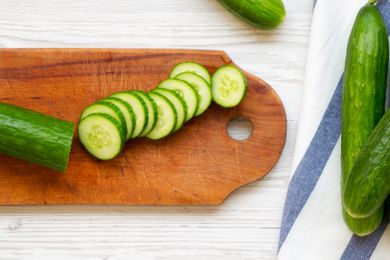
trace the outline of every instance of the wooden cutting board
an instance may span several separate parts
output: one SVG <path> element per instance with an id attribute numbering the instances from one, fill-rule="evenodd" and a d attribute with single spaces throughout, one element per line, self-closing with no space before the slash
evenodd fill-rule
<path id="1" fill-rule="evenodd" d="M 246 74 L 249 80 L 249 88 L 247 96 L 237 108 L 224 109 L 213 104 L 205 114 L 190 121 L 178 133 L 159 141 L 152 141 L 145 139 L 136 139 L 128 142 L 122 155 L 112 161 L 102 162 L 94 159 L 82 148 L 76 133 L 72 149 L 69 166 L 66 174 L 61 174 L 27 162 L 0 155 L 0 205 L 83 204 L 189 205 L 213 205 L 222 203 L 235 189 L 261 178 L 271 170 L 279 158 L 286 140 L 286 118 L 284 108 L 279 98 L 272 88 L 262 80 L 250 74 Z M 70 121 L 77 122 L 81 111 L 89 104 L 116 91 L 136 89 L 149 90 L 168 77 L 170 71 L 175 64 L 184 61 L 194 61 L 204 64 L 212 74 L 217 67 L 233 62 L 223 51 L 132 49 L 0 49 L 0 102 L 11 103 Z M 249 118 L 253 125 L 253 133 L 250 138 L 244 141 L 233 140 L 227 133 L 226 125 L 234 116 L 243 116 Z"/>

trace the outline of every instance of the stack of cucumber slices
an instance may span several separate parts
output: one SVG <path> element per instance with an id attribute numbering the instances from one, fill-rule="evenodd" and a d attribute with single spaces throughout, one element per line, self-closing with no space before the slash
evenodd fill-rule
<path id="1" fill-rule="evenodd" d="M 231 65 L 227 65 L 219 68 L 212 77 L 206 68 L 198 63 L 190 62 L 185 62 L 177 65 L 172 71 L 169 79 L 163 81 L 155 88 L 148 92 L 137 90 L 126 91 L 114 93 L 109 97 L 91 104 L 81 114 L 78 130 L 80 141 L 91 155 L 100 160 L 109 160 L 115 158 L 122 150 L 126 141 L 138 137 L 144 137 L 154 140 L 163 138 L 179 130 L 189 120 L 204 113 L 210 105 L 212 100 L 221 106 L 227 108 L 237 106 L 245 96 L 247 88 L 246 76 L 237 68 Z"/>

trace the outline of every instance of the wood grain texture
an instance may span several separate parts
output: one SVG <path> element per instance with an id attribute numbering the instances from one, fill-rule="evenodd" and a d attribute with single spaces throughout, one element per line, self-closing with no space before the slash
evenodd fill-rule
<path id="1" fill-rule="evenodd" d="M 224 109 L 213 104 L 206 113 L 200 117 L 195 118 L 177 133 L 159 141 L 136 139 L 128 142 L 122 154 L 114 160 L 106 162 L 95 160 L 84 150 L 76 134 L 73 145 L 67 172 L 63 175 L 33 164 L 1 155 L 0 176 L 0 204 L 7 205 L 78 204 L 192 205 L 213 205 L 222 203 L 232 191 L 243 185 L 261 178 L 270 171 L 279 158 L 285 142 L 286 134 L 286 119 L 283 105 L 277 95 L 270 86 L 257 77 L 247 74 L 248 82 L 248 94 L 238 107 L 231 109 Z M 203 64 L 212 73 L 219 67 L 233 62 L 224 52 L 216 51 L 133 49 L 1 49 L 0 54 L 0 101 L 17 105 L 76 123 L 83 109 L 88 105 L 117 91 L 134 90 L 151 90 L 168 77 L 171 70 L 178 62 L 193 61 Z M 253 123 L 253 133 L 246 141 L 236 141 L 229 137 L 226 128 L 229 121 L 236 116 L 245 116 Z"/>
<path id="2" fill-rule="evenodd" d="M 293 154 L 303 86 L 306 54 L 311 23 L 313 0 L 284 0 L 287 12 L 285 23 L 275 31 L 256 30 L 232 16 L 214 0 L 150 0 L 146 1 L 118 0 L 105 1 L 87 0 L 55 0 L 25 1 L 3 0 L 0 10 L 0 47 L 39 47 L 166 48 L 217 49 L 226 51 L 235 62 L 252 74 L 262 78 L 272 85 L 285 104 L 288 123 L 288 136 L 281 158 L 270 174 L 261 180 L 245 186 L 235 192 L 220 206 L 169 207 L 159 206 L 37 206 L 0 207 L 0 259 L 14 260 L 27 259 L 49 259 L 116 260 L 120 259 L 175 260 L 183 259 L 196 260 L 262 260 L 275 259 L 281 218 L 289 176 L 290 165 Z"/>

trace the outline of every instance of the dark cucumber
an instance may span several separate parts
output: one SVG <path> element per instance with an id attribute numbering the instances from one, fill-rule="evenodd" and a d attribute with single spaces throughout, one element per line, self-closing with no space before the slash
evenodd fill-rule
<path id="1" fill-rule="evenodd" d="M 0 153 L 44 166 L 60 172 L 65 172 L 66 170 L 70 153 L 74 130 L 74 124 L 53 117 L 15 106 L 3 103 L 0 103 Z"/>
<path id="2" fill-rule="evenodd" d="M 359 12 L 356 19 L 349 39 L 345 69 L 343 93 L 342 118 L 341 154 L 342 160 L 342 194 L 344 194 L 345 183 L 351 171 L 356 159 L 369 136 L 384 113 L 386 85 L 387 81 L 389 51 L 388 40 L 388 36 L 383 18 L 377 9 L 372 4 L 367 4 Z M 354 218 L 345 212 L 344 214 L 345 221 L 352 232 L 359 234 L 359 230 L 355 228 L 358 224 L 353 224 Z M 368 234 L 374 231 L 378 226 L 368 224 L 360 228 L 360 233 Z M 370 218 L 376 218 L 380 216 L 380 211 L 376 211 Z M 364 185 L 360 187 L 362 191 L 369 187 Z M 351 193 L 344 196 L 354 196 Z M 374 223 L 375 221 L 367 221 L 367 223 Z M 361 232 L 365 228 L 365 232 Z"/>
<path id="3" fill-rule="evenodd" d="M 232 13 L 246 22 L 258 28 L 263 29 L 273 29 L 280 25 L 284 21 L 286 13 L 284 5 L 282 0 L 218 0 L 224 6 Z"/>
<path id="4" fill-rule="evenodd" d="M 351 216 L 360 218 L 369 217 L 383 205 L 390 192 L 390 109 L 379 123 L 367 141 L 364 147 L 360 153 L 349 176 L 345 186 L 343 197 L 344 208 Z"/>

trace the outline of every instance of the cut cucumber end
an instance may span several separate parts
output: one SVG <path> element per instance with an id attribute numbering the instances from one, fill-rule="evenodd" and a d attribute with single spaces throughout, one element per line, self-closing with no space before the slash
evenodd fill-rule
<path id="1" fill-rule="evenodd" d="M 110 160 L 118 156 L 123 148 L 124 144 L 125 137 L 124 133 L 120 124 L 116 119 L 109 115 L 102 113 L 97 113 L 95 114 L 91 114 L 81 120 L 79 124 L 78 130 L 79 138 L 81 142 L 89 153 L 99 160 Z"/>
<path id="2" fill-rule="evenodd" d="M 174 78 L 178 75 L 185 72 L 190 72 L 195 74 L 203 78 L 207 83 L 207 84 L 211 85 L 211 76 L 207 69 L 202 65 L 198 63 L 194 62 L 183 62 L 178 64 L 173 68 L 173 69 L 170 75 L 170 78 Z"/>
<path id="3" fill-rule="evenodd" d="M 214 102 L 223 107 L 228 108 L 234 107 L 240 104 L 246 94 L 247 88 L 247 80 L 244 74 L 237 68 L 231 65 L 227 65 L 218 69 L 214 74 L 212 78 L 212 94 Z"/>

